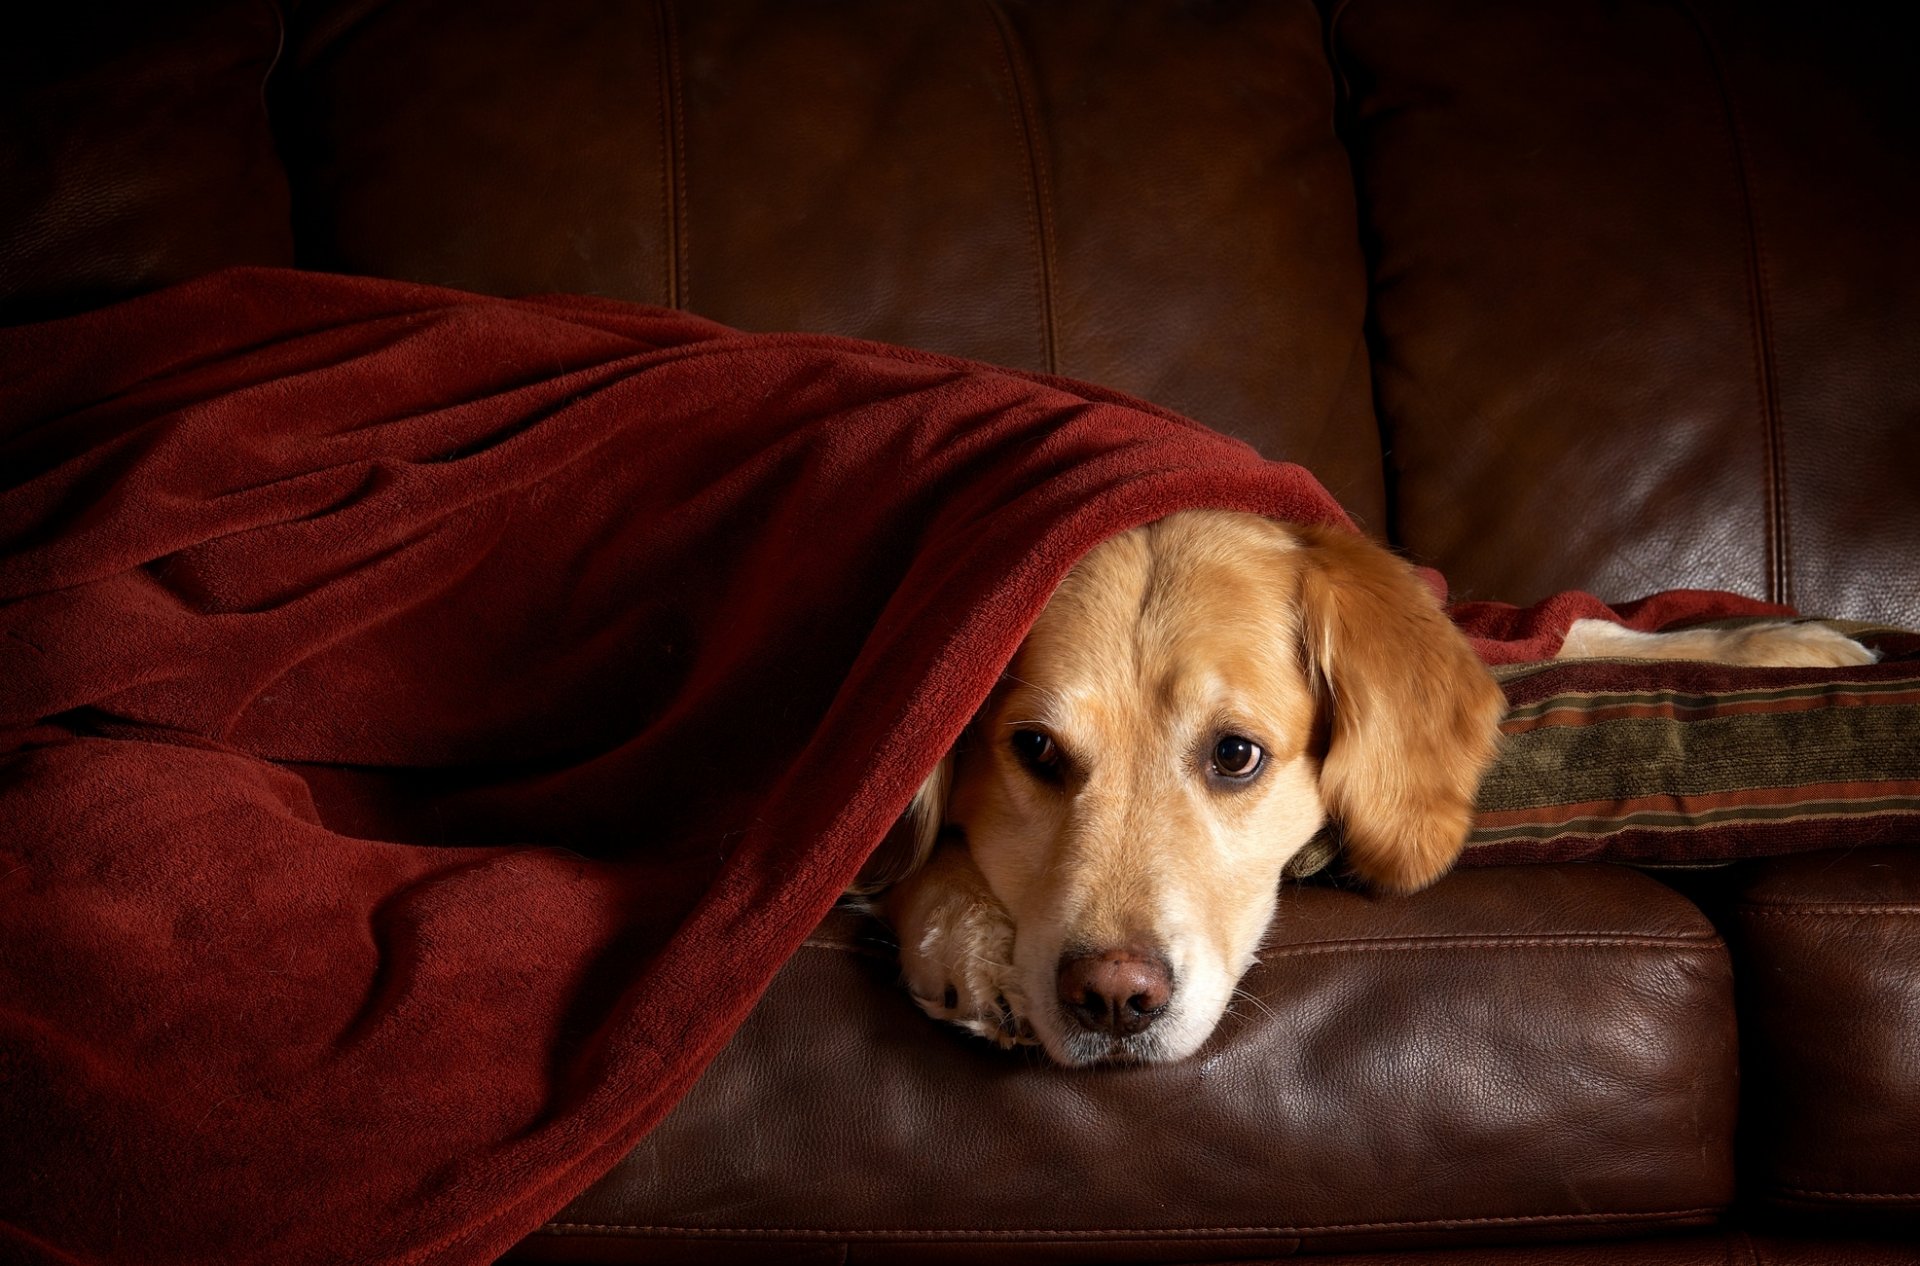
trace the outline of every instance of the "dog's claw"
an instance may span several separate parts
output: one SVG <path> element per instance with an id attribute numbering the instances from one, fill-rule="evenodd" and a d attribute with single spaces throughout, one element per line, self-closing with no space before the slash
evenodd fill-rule
<path id="1" fill-rule="evenodd" d="M 1004 994 L 998 994 L 994 1000 L 999 1013 L 997 1030 L 992 1038 L 1005 1050 L 1020 1045 L 1033 1045 L 1037 1043 L 1030 1024 L 1023 1016 L 1017 1013 Z"/>
<path id="2" fill-rule="evenodd" d="M 999 1031 L 996 1040 L 1003 1049 L 1010 1049 L 1016 1046 L 1037 1045 L 1038 1041 L 1029 1022 L 1023 1016 L 1017 1015 L 1002 997 L 1000 1001 L 1002 1008 Z"/>

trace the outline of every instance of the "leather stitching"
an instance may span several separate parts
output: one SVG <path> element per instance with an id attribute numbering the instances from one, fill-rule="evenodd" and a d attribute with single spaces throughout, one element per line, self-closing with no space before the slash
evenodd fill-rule
<path id="1" fill-rule="evenodd" d="M 1835 903 L 1831 904 L 1803 904 L 1783 906 L 1760 906 L 1743 908 L 1740 912 L 1742 917 L 1786 917 L 1803 918 L 1826 917 L 1892 917 L 1920 915 L 1920 905 L 1846 905 Z"/>
<path id="2" fill-rule="evenodd" d="M 1722 949 L 1720 937 L 1704 932 L 1696 935 L 1648 936 L 1633 934 L 1569 934 L 1534 936 L 1437 936 L 1394 938 L 1371 938 L 1290 945 L 1263 950 L 1258 957 L 1263 961 L 1275 958 L 1332 953 L 1406 951 L 1442 951 L 1452 949 L 1573 949 L 1600 948 L 1638 950 L 1676 950 L 1692 952 Z"/>
<path id="3" fill-rule="evenodd" d="M 682 309 L 688 305 L 685 250 L 686 186 L 684 160 L 684 107 L 679 47 L 672 0 L 661 0 L 656 10 L 661 80 L 660 102 L 662 157 L 661 166 L 662 210 L 664 233 L 665 306 Z"/>
<path id="4" fill-rule="evenodd" d="M 1676 950 L 1688 952 L 1715 951 L 1724 947 L 1718 935 L 1705 932 L 1696 934 L 1657 935 L 1589 933 L 1506 936 L 1497 935 L 1461 936 L 1442 935 L 1366 938 L 1296 944 L 1269 948 L 1259 954 L 1260 959 L 1350 952 L 1359 953 L 1425 950 L 1472 949 L 1507 949 L 1600 948 L 1655 951 Z M 885 951 L 834 940 L 808 939 L 799 948 L 841 951 L 872 957 L 889 957 Z"/>
<path id="5" fill-rule="evenodd" d="M 1036 258 L 1035 287 L 1038 302 L 1043 369 L 1049 374 L 1058 373 L 1056 324 L 1054 310 L 1054 250 L 1053 213 L 1049 179 L 1039 143 L 1040 124 L 1034 104 L 1036 95 L 1011 20 L 997 0 L 984 0 L 1000 40 L 1016 132 L 1027 167 L 1028 223 Z"/>
<path id="6" fill-rule="evenodd" d="M 715 1227 L 587 1222 L 549 1222 L 541 1228 L 541 1233 L 636 1234 L 704 1238 L 759 1236 L 829 1240 L 848 1239 L 1024 1240 L 1096 1241 L 1120 1239 L 1185 1240 L 1232 1237 L 1291 1237 L 1334 1232 L 1361 1232 L 1517 1225 L 1579 1225 L 1693 1219 L 1719 1216 L 1724 1210 L 1716 1206 L 1689 1209 L 1637 1212 L 1492 1216 L 1280 1226 L 1081 1229 L 837 1229 L 782 1227 Z"/>
<path id="7" fill-rule="evenodd" d="M 1768 597 L 1773 601 L 1792 604 L 1794 590 L 1789 537 L 1785 455 L 1770 296 L 1769 273 L 1758 210 L 1752 189 L 1749 147 L 1733 101 L 1721 53 L 1693 3 L 1683 3 L 1678 6 L 1693 27 L 1705 53 L 1723 112 L 1736 191 L 1741 207 L 1756 378 L 1762 412 L 1762 434 L 1765 469 L 1765 545 Z"/>

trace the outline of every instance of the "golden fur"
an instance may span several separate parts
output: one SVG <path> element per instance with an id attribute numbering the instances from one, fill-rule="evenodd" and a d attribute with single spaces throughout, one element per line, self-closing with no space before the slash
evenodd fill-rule
<path id="1" fill-rule="evenodd" d="M 1371 887 L 1404 893 L 1426 886 L 1454 863 L 1468 831 L 1477 784 L 1495 755 L 1504 696 L 1410 566 L 1360 536 L 1223 512 L 1182 512 L 1107 541 L 1091 552 L 1061 584 L 962 742 L 928 781 L 874 875 L 893 884 L 874 905 L 899 933 L 903 976 L 923 1010 L 1002 1043 L 1037 1042 L 1060 1064 L 1179 1060 L 1211 1034 L 1267 931 L 1283 870 L 1332 821 L 1348 868 Z M 1729 647 L 1620 637 L 1606 625 L 1569 640 L 1576 652 L 1672 658 Z M 1764 656 L 1766 636 L 1740 631 L 1738 650 Z M 1263 755 L 1251 774 L 1224 766 L 1246 758 L 1251 744 Z"/>

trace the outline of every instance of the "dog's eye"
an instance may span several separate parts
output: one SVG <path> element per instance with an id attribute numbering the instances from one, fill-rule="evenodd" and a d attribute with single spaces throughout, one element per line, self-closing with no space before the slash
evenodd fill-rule
<path id="1" fill-rule="evenodd" d="M 1238 735 L 1230 735 L 1220 739 L 1213 751 L 1213 771 L 1222 776 L 1234 779 L 1247 779 L 1256 774 L 1264 761 L 1264 753 L 1258 744 Z"/>
<path id="2" fill-rule="evenodd" d="M 1012 735 L 1011 744 L 1016 755 L 1030 771 L 1043 778 L 1052 779 L 1059 777 L 1060 753 L 1056 743 L 1049 735 L 1037 730 L 1018 730 Z"/>

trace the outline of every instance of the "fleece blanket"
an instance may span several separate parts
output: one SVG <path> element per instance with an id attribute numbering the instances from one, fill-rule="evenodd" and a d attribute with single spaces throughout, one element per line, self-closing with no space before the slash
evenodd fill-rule
<path id="1" fill-rule="evenodd" d="M 849 880 L 979 703 L 1059 577 L 1102 537 L 1183 507 L 1229 507 L 1302 522 L 1347 522 L 1311 477 L 1166 412 L 1090 387 L 842 339 L 739 334 L 687 315 L 576 297 L 507 302 L 412 285 L 264 270 L 226 273 L 88 315 L 0 333 L 0 1259 L 68 1263 L 487 1262 L 609 1168 L 674 1103 Z M 1529 610 L 1478 607 L 1469 627 L 1490 662 L 1543 658 L 1571 619 L 1607 610 L 1571 594 Z M 1661 596 L 1625 614 L 1636 625 L 1771 610 L 1723 595 Z"/>

